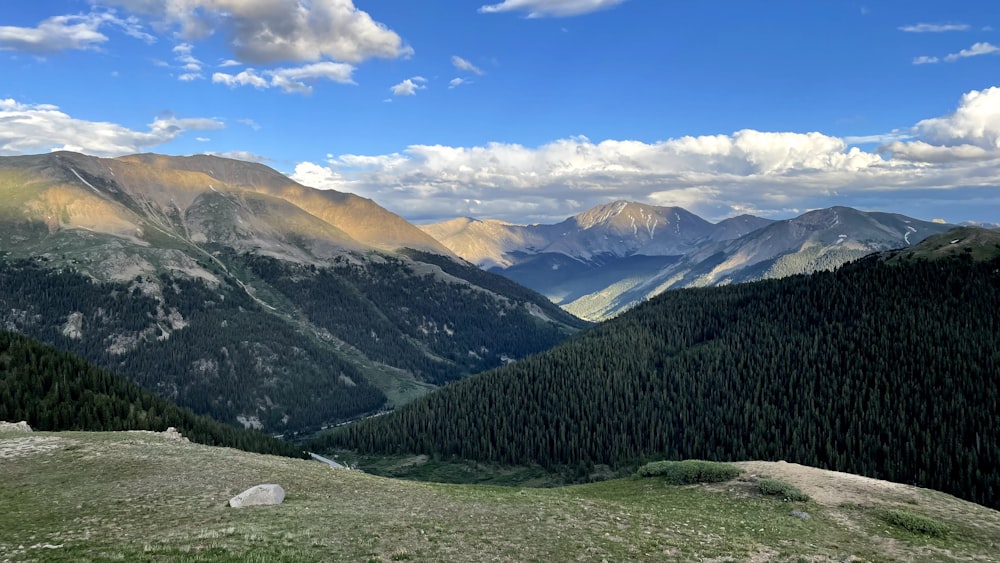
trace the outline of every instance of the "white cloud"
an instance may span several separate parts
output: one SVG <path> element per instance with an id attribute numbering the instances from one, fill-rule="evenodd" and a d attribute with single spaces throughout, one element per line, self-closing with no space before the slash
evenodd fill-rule
<path id="1" fill-rule="evenodd" d="M 307 83 L 323 79 L 346 84 L 354 84 L 352 74 L 355 68 L 347 63 L 321 62 L 298 67 L 281 68 L 259 72 L 252 68 L 245 69 L 236 75 L 218 72 L 213 74 L 212 81 L 232 87 L 243 86 L 251 86 L 259 89 L 280 88 L 286 93 L 296 93 L 309 94 L 314 89 Z"/>
<path id="2" fill-rule="evenodd" d="M 911 131 L 874 136 L 839 138 L 817 133 L 739 131 L 729 135 L 688 136 L 650 143 L 626 140 L 592 141 L 584 137 L 565 138 L 537 147 L 500 143 L 469 147 L 414 145 L 401 152 L 384 155 L 334 155 L 322 163 L 301 162 L 292 177 L 307 185 L 351 191 L 373 199 L 413 219 L 438 220 L 462 215 L 494 217 L 516 221 L 550 221 L 613 199 L 630 199 L 668 205 L 681 205 L 703 215 L 718 217 L 754 210 L 764 215 L 823 206 L 844 197 L 890 197 L 894 191 L 1000 186 L 1000 87 L 966 93 L 953 114 L 919 122 Z M 888 142 L 873 152 L 850 146 L 849 142 Z"/>
<path id="3" fill-rule="evenodd" d="M 350 191 L 350 183 L 345 179 L 343 175 L 328 167 L 323 166 L 308 162 L 303 162 L 298 164 L 292 177 L 296 181 L 307 186 L 321 187 L 324 189 L 335 189 L 341 191 Z"/>
<path id="4" fill-rule="evenodd" d="M 451 60 L 454 67 L 460 70 L 471 72 L 478 75 L 483 75 L 486 73 L 480 69 L 467 60 L 461 57 L 457 56 L 453 56 Z"/>
<path id="5" fill-rule="evenodd" d="M 238 66 L 242 66 L 241 62 L 231 59 L 227 59 L 218 64 L 218 68 L 226 68 Z"/>
<path id="6" fill-rule="evenodd" d="M 181 72 L 177 79 L 184 82 L 204 79 L 202 72 L 204 63 L 193 55 L 194 47 L 191 43 L 181 43 L 171 48 L 174 55 L 174 59 L 177 64 L 177 67 Z M 169 64 L 158 61 L 156 66 L 170 66 Z"/>
<path id="7" fill-rule="evenodd" d="M 293 92 L 308 93 L 313 89 L 304 82 L 320 79 L 325 79 L 344 84 L 354 84 L 352 77 L 354 67 L 350 64 L 330 62 L 321 62 L 307 65 L 301 67 L 277 69 L 269 72 L 272 78 L 272 85 L 282 88 L 286 92 Z"/>
<path id="8" fill-rule="evenodd" d="M 501 3 L 481 6 L 478 12 L 485 13 L 497 13 L 513 11 L 527 11 L 529 18 L 575 16 L 606 9 L 616 6 L 624 2 L 624 0 L 505 0 Z"/>
<path id="9" fill-rule="evenodd" d="M 449 89 L 452 89 L 462 85 L 468 83 L 467 81 L 461 78 L 457 77 L 449 81 Z"/>
<path id="10" fill-rule="evenodd" d="M 934 163 L 943 164 L 963 160 L 985 160 L 996 158 L 996 155 L 987 150 L 977 146 L 966 144 L 955 146 L 946 146 L 934 145 L 921 141 L 905 142 L 895 141 L 879 149 L 884 153 L 892 153 L 892 158 L 902 160 L 925 163 Z"/>
<path id="11" fill-rule="evenodd" d="M 261 89 L 272 87 L 270 81 L 261 76 L 254 68 L 248 68 L 235 75 L 218 72 L 213 74 L 212 79 L 212 83 L 220 83 L 231 87 L 242 86 L 252 86 Z"/>
<path id="12" fill-rule="evenodd" d="M 1000 47 L 991 44 L 987 42 L 977 42 L 968 49 L 964 49 L 957 53 L 950 54 L 943 58 L 948 62 L 954 62 L 960 59 L 991 54 L 1000 54 Z"/>
<path id="13" fill-rule="evenodd" d="M 181 35 L 189 40 L 196 40 L 218 32 L 241 61 L 256 64 L 268 64 L 286 61 L 303 62 L 327 59 L 355 63 L 374 57 L 395 58 L 408 56 L 414 51 L 404 44 L 400 36 L 382 24 L 373 20 L 369 14 L 355 7 L 352 0 L 102 0 L 124 7 L 133 12 L 151 16 L 167 26 L 179 26 Z"/>
<path id="14" fill-rule="evenodd" d="M 990 151 L 1000 151 L 1000 87 L 993 87 L 980 91 L 971 91 L 962 96 L 958 108 L 954 113 L 941 117 L 923 120 L 915 126 L 919 136 L 938 145 L 950 146 L 967 145 L 977 146 Z"/>
<path id="15" fill-rule="evenodd" d="M 901 31 L 915 33 L 934 33 L 956 31 L 965 31 L 971 28 L 966 24 L 940 24 L 918 23 L 919 24 L 903 26 L 897 28 Z"/>
<path id="16" fill-rule="evenodd" d="M 414 96 L 418 90 L 425 89 L 427 88 L 422 84 L 426 82 L 426 79 L 420 76 L 411 77 L 389 88 L 395 96 Z"/>
<path id="17" fill-rule="evenodd" d="M 938 57 L 930 56 L 920 56 L 913 59 L 913 65 L 930 64 L 935 64 L 941 61 Z"/>
<path id="18" fill-rule="evenodd" d="M 156 39 L 144 31 L 136 18 L 120 18 L 112 12 L 96 13 L 81 15 L 66 15 L 50 17 L 44 20 L 36 27 L 0 26 L 0 50 L 20 51 L 37 54 L 49 54 L 67 50 L 99 50 L 101 45 L 109 41 L 108 36 L 98 30 L 102 27 L 115 27 L 130 36 L 151 43 Z"/>
<path id="19" fill-rule="evenodd" d="M 262 129 L 260 125 L 252 119 L 248 118 L 244 118 L 242 119 L 238 119 L 237 121 L 242 124 L 246 125 L 255 131 Z"/>
<path id="20" fill-rule="evenodd" d="M 0 100 L 0 155 L 26 154 L 57 150 L 71 150 L 99 156 L 113 156 L 141 152 L 176 139 L 185 132 L 219 129 L 224 127 L 223 123 L 215 119 L 195 118 L 157 117 L 148 126 L 148 131 L 136 131 L 118 124 L 106 122 L 93 122 L 74 118 L 63 112 L 56 106 L 44 104 L 23 104 L 11 99 Z"/>
<path id="21" fill-rule="evenodd" d="M 186 43 L 182 43 L 175 46 L 172 50 L 175 54 L 175 59 L 182 67 L 186 71 L 190 73 L 198 73 L 202 70 L 203 62 L 193 56 L 193 45 Z"/>
<path id="22" fill-rule="evenodd" d="M 101 23 L 100 18 L 84 16 L 57 16 L 46 19 L 34 28 L 7 26 L 0 26 L 0 49 L 22 51 L 39 54 L 53 53 L 65 50 L 76 50 L 97 49 L 100 44 L 108 41 L 108 37 L 97 30 Z"/>

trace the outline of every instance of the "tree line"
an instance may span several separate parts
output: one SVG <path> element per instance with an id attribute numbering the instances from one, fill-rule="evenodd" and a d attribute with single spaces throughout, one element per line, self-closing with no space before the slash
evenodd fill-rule
<path id="1" fill-rule="evenodd" d="M 192 441 L 208 445 L 233 447 L 249 451 L 293 457 L 303 457 L 300 448 L 267 435 L 226 425 L 178 406 L 152 394 L 130 381 L 86 362 L 80 358 L 15 333 L 0 330 L 0 420 L 13 421 L 26 420 L 35 430 L 52 431 L 112 431 L 139 430 L 162 431 L 172 426 Z"/>

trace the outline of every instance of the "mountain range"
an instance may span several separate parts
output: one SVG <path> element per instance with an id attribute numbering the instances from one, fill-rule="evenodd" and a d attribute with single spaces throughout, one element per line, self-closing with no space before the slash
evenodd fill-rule
<path id="1" fill-rule="evenodd" d="M 493 220 L 456 219 L 420 228 L 463 258 L 542 293 L 576 316 L 593 320 L 606 319 L 668 289 L 722 285 L 832 268 L 873 252 L 913 245 L 929 235 L 948 230 L 952 225 L 919 220 L 897 214 L 860 211 L 845 207 L 814 210 L 792 219 L 776 221 L 744 214 L 713 224 L 681 208 L 653 206 L 634 202 L 619 201 L 593 208 L 557 224 L 520 226 Z"/>
<path id="2" fill-rule="evenodd" d="M 546 349 L 585 325 L 538 294 L 463 262 L 444 246 L 394 213 L 358 196 L 306 187 L 263 165 L 210 156 L 174 157 L 146 154 L 109 159 L 60 152 L 0 159 L 0 325 L 77 353 L 181 404 L 228 422 L 283 432 L 337 422 L 404 402 L 439 385 Z"/>

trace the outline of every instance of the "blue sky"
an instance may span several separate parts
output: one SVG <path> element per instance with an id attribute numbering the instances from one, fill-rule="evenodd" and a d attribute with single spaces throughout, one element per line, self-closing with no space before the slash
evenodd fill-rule
<path id="1" fill-rule="evenodd" d="M 780 219 L 829 204 L 895 211 L 926 219 L 1000 221 L 1000 14 L 995 1 L 833 1 L 505 0 L 48 0 L 8 3 L 0 20 L 0 154 L 27 154 L 65 148 L 107 157 L 143 151 L 170 154 L 214 153 L 264 162 L 308 185 L 359 193 L 414 221 L 426 222 L 459 216 L 492 217 L 520 223 L 554 221 L 615 198 L 682 206 L 713 220 L 746 212 Z"/>

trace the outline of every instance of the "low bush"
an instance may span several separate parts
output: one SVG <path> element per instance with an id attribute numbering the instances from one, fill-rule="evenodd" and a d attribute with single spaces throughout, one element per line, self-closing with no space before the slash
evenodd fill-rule
<path id="1" fill-rule="evenodd" d="M 761 494 L 771 496 L 776 496 L 788 501 L 800 501 L 804 502 L 809 500 L 809 497 L 797 488 L 783 481 L 776 479 L 761 479 L 758 483 L 758 488 Z"/>
<path id="2" fill-rule="evenodd" d="M 951 528 L 946 524 L 925 516 L 912 513 L 906 511 L 890 509 L 878 509 L 875 513 L 880 520 L 914 534 L 936 537 L 945 537 L 951 532 Z"/>
<path id="3" fill-rule="evenodd" d="M 682 461 L 661 461 L 648 463 L 639 468 L 636 475 L 640 477 L 660 477 L 669 484 L 676 485 L 681 485 L 701 483 L 710 483 L 727 481 L 736 477 L 743 471 L 738 468 L 724 463 L 695 460 L 686 460 Z"/>

